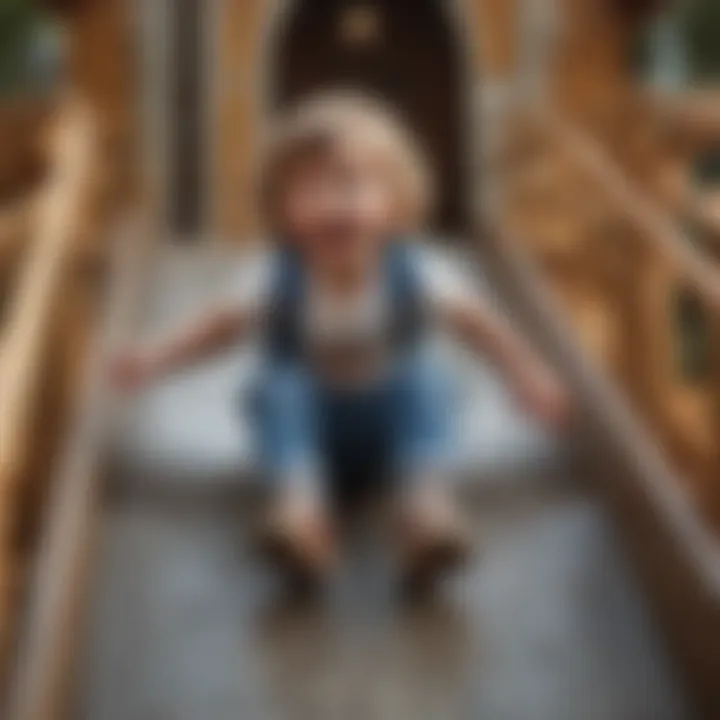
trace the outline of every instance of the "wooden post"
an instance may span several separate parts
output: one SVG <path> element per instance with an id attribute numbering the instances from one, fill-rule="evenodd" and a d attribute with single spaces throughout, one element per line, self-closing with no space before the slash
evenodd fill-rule
<path id="1" fill-rule="evenodd" d="M 559 108 L 578 121 L 595 126 L 601 124 L 619 108 L 632 90 L 628 69 L 628 50 L 635 31 L 631 25 L 620 21 L 609 3 L 604 0 L 556 0 L 561 4 L 558 12 L 562 19 L 562 27 L 558 38 L 555 56 L 554 81 L 552 85 L 552 98 Z"/>
<path id="2" fill-rule="evenodd" d="M 81 291 L 74 275 L 78 256 L 95 263 L 106 251 L 100 238 L 112 211 L 126 197 L 132 181 L 134 100 L 130 55 L 128 3 L 123 0 L 78 3 L 74 13 L 63 17 L 69 40 L 67 62 L 70 88 L 60 101 L 55 120 L 56 126 L 47 179 L 39 192 L 37 208 L 29 222 L 30 244 L 16 290 L 10 299 L 4 333 L 0 340 L 0 545 L 0 654 L 5 660 L 16 628 L 15 604 L 17 587 L 15 554 L 23 500 L 32 495 L 33 475 L 48 476 L 49 464 L 37 465 L 37 452 L 46 447 L 46 457 L 56 452 L 67 419 L 68 399 L 77 386 L 78 358 L 83 353 L 83 339 L 90 330 L 87 314 L 96 301 Z M 52 413 L 43 412 L 48 394 L 58 401 Z"/>
<path id="3" fill-rule="evenodd" d="M 479 69 L 487 83 L 512 79 L 517 70 L 519 53 L 519 12 L 522 0 L 476 0 L 476 30 L 475 34 L 479 47 L 478 51 Z"/>
<path id="4" fill-rule="evenodd" d="M 267 55 L 263 58 L 262 53 L 268 40 L 268 32 L 277 4 L 274 0 L 222 0 L 217 27 L 216 53 L 213 58 L 216 74 L 216 95 L 218 103 L 212 149 L 211 224 L 214 232 L 223 238 L 238 242 L 247 241 L 257 230 L 258 226 L 252 186 L 254 167 L 265 108 L 262 90 L 268 83 L 267 70 L 270 49 L 266 49 Z"/>
<path id="5" fill-rule="evenodd" d="M 707 420 L 710 424 L 713 441 L 713 451 L 709 459 L 706 470 L 702 479 L 703 485 L 701 494 L 702 500 L 708 515 L 716 527 L 720 527 L 720 314 L 710 310 L 710 374 L 706 388 L 710 402 L 710 415 Z"/>
<path id="6" fill-rule="evenodd" d="M 76 106 L 69 107 L 61 118 L 57 141 L 56 170 L 43 198 L 34 234 L 36 240 L 8 312 L 8 324 L 2 340 L 2 354 L 0 358 L 0 415 L 3 419 L 0 429 L 0 568 L 4 568 L 13 551 L 15 540 L 17 499 L 22 485 L 27 482 L 27 472 L 37 434 L 42 432 L 38 410 L 41 403 L 39 392 L 50 346 L 49 339 L 56 313 L 63 275 L 76 235 L 78 217 L 87 201 L 91 166 L 96 148 L 93 143 L 92 124 L 86 107 Z M 0 654 L 7 649 L 11 634 L 12 599 L 4 594 L 0 599 Z"/>

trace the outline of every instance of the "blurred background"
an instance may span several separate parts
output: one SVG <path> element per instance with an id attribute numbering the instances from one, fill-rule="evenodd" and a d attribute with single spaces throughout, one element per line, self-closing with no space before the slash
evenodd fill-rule
<path id="1" fill-rule="evenodd" d="M 522 720 L 720 717 L 720 274 L 720 3 L 707 0 L 0 0 L 0 667 L 12 720 L 63 718 L 339 717 L 359 703 L 358 717 L 498 717 Z M 327 616 L 286 615 L 266 633 L 257 613 L 266 586 L 235 545 L 247 524 L 250 444 L 230 407 L 244 360 L 234 356 L 156 392 L 110 424 L 115 409 L 102 380 L 108 346 L 173 326 L 228 287 L 245 254 L 264 242 L 252 191 L 257 149 L 270 113 L 319 90 L 350 87 L 380 95 L 399 111 L 427 149 L 440 194 L 430 229 L 443 239 L 439 252 L 480 270 L 478 280 L 557 361 L 588 417 L 575 438 L 558 442 L 520 417 L 486 368 L 456 371 L 464 386 L 465 474 L 487 559 L 471 569 L 440 614 L 396 617 L 375 552 L 361 544 Z"/>

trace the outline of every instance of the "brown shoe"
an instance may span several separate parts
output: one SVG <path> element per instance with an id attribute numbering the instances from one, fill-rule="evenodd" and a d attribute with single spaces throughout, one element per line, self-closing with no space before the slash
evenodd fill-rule
<path id="1" fill-rule="evenodd" d="M 412 593 L 432 588 L 440 579 L 466 562 L 471 554 L 472 543 L 470 530 L 449 493 L 436 487 L 427 487 L 414 492 L 404 498 L 400 511 L 401 582 L 404 591 Z"/>
<path id="2" fill-rule="evenodd" d="M 304 583 L 318 583 L 325 579 L 335 560 L 334 539 L 329 520 L 323 506 L 311 498 L 288 492 L 277 498 L 260 530 L 256 539 L 256 548 L 264 559 L 284 572 L 290 579 Z"/>

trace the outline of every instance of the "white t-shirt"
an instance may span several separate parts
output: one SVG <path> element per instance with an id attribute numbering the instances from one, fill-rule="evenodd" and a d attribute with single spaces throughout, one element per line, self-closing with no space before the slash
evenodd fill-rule
<path id="1" fill-rule="evenodd" d="M 389 294 L 391 290 L 380 272 L 380 279 L 370 283 L 351 297 L 339 296 L 313 282 L 310 274 L 305 279 L 305 296 L 300 318 L 300 337 L 304 350 L 304 355 L 318 373 L 331 383 L 347 386 L 362 385 L 382 377 L 393 365 L 394 351 L 393 332 L 394 310 Z M 445 334 L 439 311 L 449 303 L 478 300 L 480 296 L 475 275 L 467 264 L 459 263 L 456 257 L 425 245 L 416 245 L 410 257 L 417 265 L 415 270 L 419 286 L 420 300 L 425 306 L 426 329 L 423 336 L 423 352 L 432 354 L 442 346 L 441 338 Z M 276 292 L 278 253 L 267 252 L 246 260 L 232 287 L 230 301 L 253 316 L 261 333 Z"/>

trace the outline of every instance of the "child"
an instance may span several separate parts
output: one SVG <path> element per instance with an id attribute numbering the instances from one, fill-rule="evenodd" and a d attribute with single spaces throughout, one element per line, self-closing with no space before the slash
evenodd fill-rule
<path id="1" fill-rule="evenodd" d="M 276 485 L 274 511 L 264 540 L 297 570 L 319 577 L 329 568 L 336 554 L 329 514 L 330 499 L 337 494 L 351 501 L 361 491 L 392 478 L 399 511 L 400 547 L 405 577 L 410 582 L 461 557 L 467 546 L 463 529 L 442 482 L 448 469 L 447 371 L 433 364 L 427 341 L 431 328 L 445 326 L 473 350 L 492 359 L 522 403 L 546 421 L 560 421 L 566 413 L 567 399 L 554 377 L 502 320 L 494 316 L 461 278 L 433 273 L 431 256 L 411 239 L 427 212 L 431 193 L 427 172 L 409 135 L 383 107 L 359 97 L 338 96 L 315 99 L 282 116 L 273 131 L 261 172 L 260 201 L 268 227 L 276 241 L 275 251 L 252 267 L 241 292 L 228 306 L 203 318 L 175 338 L 117 360 L 116 378 L 128 388 L 137 388 L 261 331 L 266 351 L 265 374 L 258 390 L 254 419 L 266 471 Z"/>

